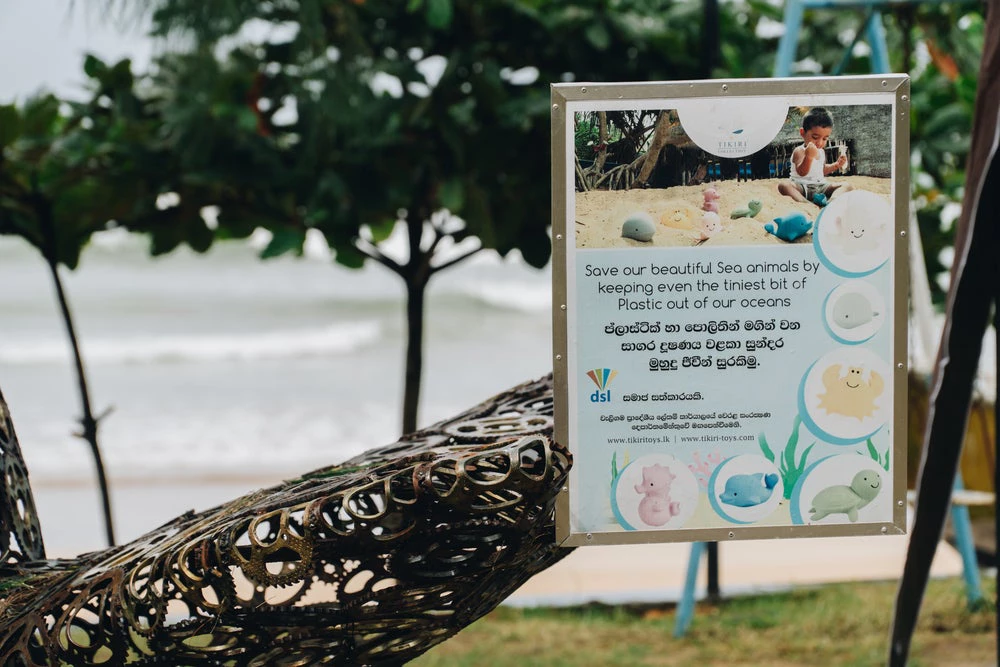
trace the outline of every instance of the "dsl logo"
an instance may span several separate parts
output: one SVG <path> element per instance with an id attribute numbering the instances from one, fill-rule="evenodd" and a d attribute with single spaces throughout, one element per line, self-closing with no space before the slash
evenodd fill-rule
<path id="1" fill-rule="evenodd" d="M 598 388 L 590 396 L 590 401 L 596 403 L 611 402 L 611 392 L 607 387 L 612 380 L 617 375 L 617 371 L 609 368 L 603 368 L 601 369 L 595 369 L 591 370 L 586 373 Z"/>

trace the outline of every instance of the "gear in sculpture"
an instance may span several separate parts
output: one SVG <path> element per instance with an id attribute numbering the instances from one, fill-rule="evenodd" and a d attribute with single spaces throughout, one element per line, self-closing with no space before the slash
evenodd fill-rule
<path id="1" fill-rule="evenodd" d="M 566 448 L 552 441 L 552 385 L 549 377 L 515 387 L 456 417 L 407 436 L 396 443 L 203 512 L 186 514 L 128 544 L 66 560 L 46 560 L 28 477 L 12 425 L 0 395 L 0 454 L 4 473 L 0 511 L 0 662 L 4 665 L 218 665 L 234 667 L 277 664 L 399 664 L 412 659 L 494 608 L 521 584 L 571 551 L 554 543 L 553 506 L 572 462 Z"/>

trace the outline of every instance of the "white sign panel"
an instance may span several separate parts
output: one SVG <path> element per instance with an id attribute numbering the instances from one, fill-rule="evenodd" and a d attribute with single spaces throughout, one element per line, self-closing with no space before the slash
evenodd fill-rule
<path id="1" fill-rule="evenodd" d="M 570 84 L 553 86 L 554 331 L 557 439 L 569 445 L 575 463 L 557 509 L 558 538 L 568 545 L 890 533 L 904 532 L 908 155 L 908 79 L 896 76 L 629 84 Z"/>

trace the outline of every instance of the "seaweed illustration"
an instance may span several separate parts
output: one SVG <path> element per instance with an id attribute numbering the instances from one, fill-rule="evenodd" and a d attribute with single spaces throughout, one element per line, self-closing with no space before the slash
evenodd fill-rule
<path id="1" fill-rule="evenodd" d="M 782 478 L 785 499 L 790 499 L 795 485 L 805 469 L 808 455 L 816 443 L 814 442 L 805 449 L 796 462 L 796 450 L 798 443 L 801 417 L 796 414 L 791 433 L 781 454 L 778 468 Z M 761 432 L 758 437 L 760 447 L 765 457 L 774 464 L 775 454 L 768 445 L 765 434 Z"/>
<path id="2" fill-rule="evenodd" d="M 890 448 L 887 446 L 884 454 L 880 454 L 874 444 L 871 438 L 868 438 L 866 442 L 867 444 L 868 455 L 886 471 L 889 472 L 890 454 Z M 864 455 L 861 451 L 857 453 Z"/>
<path id="3" fill-rule="evenodd" d="M 718 449 L 705 457 L 705 459 L 701 459 L 699 452 L 694 452 L 693 457 L 694 463 L 688 465 L 688 467 L 698 480 L 699 485 L 703 488 L 707 489 L 709 480 L 714 470 L 722 460 L 722 456 Z"/>
<path id="4" fill-rule="evenodd" d="M 626 451 L 623 457 L 623 462 L 621 468 L 618 467 L 617 456 L 617 452 L 613 452 L 611 462 L 611 478 L 612 482 L 617 479 L 621 472 L 629 463 L 629 456 Z"/>

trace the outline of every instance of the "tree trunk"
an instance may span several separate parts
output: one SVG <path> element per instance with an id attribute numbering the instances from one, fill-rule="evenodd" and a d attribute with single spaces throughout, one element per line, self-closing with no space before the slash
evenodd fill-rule
<path id="1" fill-rule="evenodd" d="M 654 135 L 639 173 L 632 186 L 643 186 L 650 176 L 658 160 L 660 153 L 667 142 L 669 133 L 672 126 L 671 120 L 667 111 L 661 111 L 654 130 Z"/>
<path id="2" fill-rule="evenodd" d="M 88 443 L 94 460 L 102 501 L 106 535 L 109 546 L 115 546 L 115 541 L 110 496 L 102 457 L 97 440 L 98 422 L 92 412 L 86 375 L 73 319 L 58 269 L 58 259 L 56 231 L 49 203 L 42 195 L 36 195 L 36 207 L 43 235 L 43 248 L 42 253 L 52 277 L 61 314 L 73 354 L 82 409 L 80 421 L 82 429 L 78 435 Z"/>
<path id="3" fill-rule="evenodd" d="M 407 291 L 406 320 L 407 335 L 405 360 L 402 435 L 406 435 L 416 430 L 421 385 L 424 323 L 424 300 L 426 287 L 431 273 L 430 263 L 434 250 L 433 246 L 426 250 L 421 247 L 425 224 L 430 218 L 431 212 L 429 207 L 418 202 L 409 209 L 406 219 L 409 251 L 408 263 L 402 268 L 401 274 L 405 282 Z"/>
<path id="4" fill-rule="evenodd" d="M 403 265 L 390 264 L 395 272 L 403 278 L 407 292 L 406 315 L 406 329 L 407 333 L 405 363 L 402 432 L 404 436 L 417 431 L 418 421 L 417 417 L 421 388 L 426 289 L 432 275 L 438 271 L 445 270 L 467 259 L 480 251 L 480 247 L 443 261 L 436 266 L 431 265 L 440 241 L 448 236 L 432 224 L 427 224 L 431 216 L 430 207 L 426 206 L 415 206 L 406 219 L 409 247 L 409 261 Z M 433 229 L 434 239 L 425 246 L 421 246 L 425 226 Z"/>
<path id="5" fill-rule="evenodd" d="M 414 432 L 417 428 L 417 418 L 420 396 L 422 369 L 424 318 L 424 302 L 426 283 L 426 277 L 418 275 L 407 279 L 406 285 L 407 293 L 406 316 L 407 336 L 406 349 L 402 430 L 403 435 Z"/>
<path id="6" fill-rule="evenodd" d="M 599 126 L 599 139 L 598 150 L 593 167 L 594 178 L 596 179 L 602 172 L 607 158 L 608 148 L 608 128 L 607 113 L 603 111 L 598 112 Z"/>
<path id="7" fill-rule="evenodd" d="M 61 312 L 73 354 L 82 406 L 82 415 L 80 419 L 82 430 L 78 435 L 88 443 L 94 460 L 102 502 L 106 536 L 109 546 L 114 546 L 115 542 L 110 495 L 102 458 L 97 439 L 98 423 L 92 412 L 88 386 L 82 358 L 73 320 L 57 266 L 51 258 L 46 258 L 54 283 Z"/>

